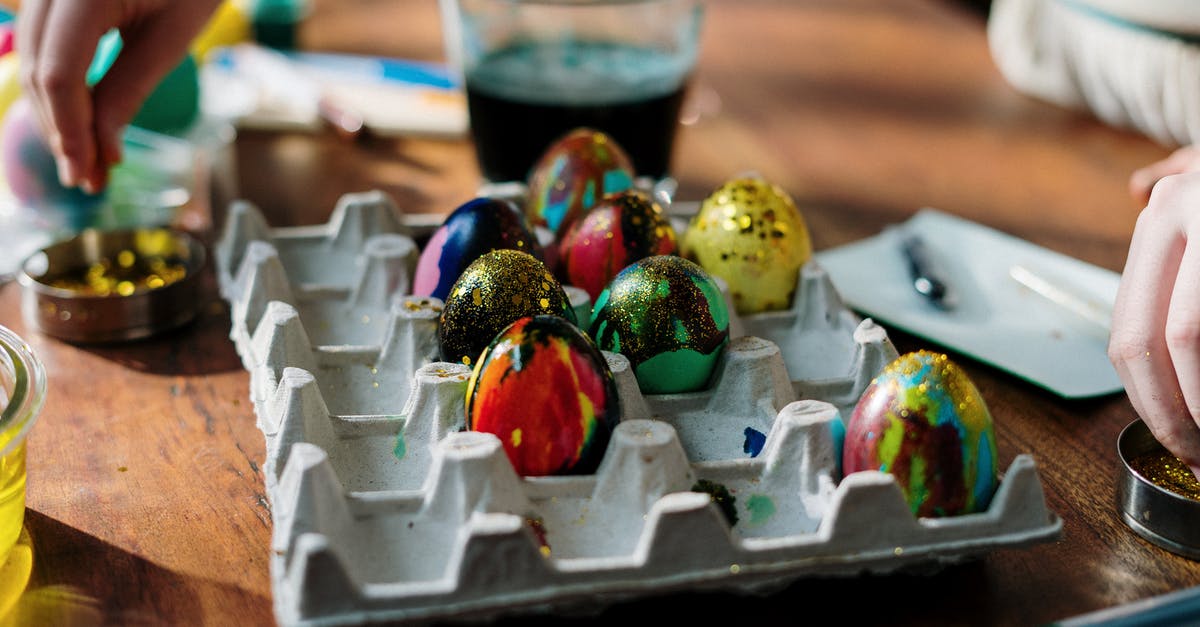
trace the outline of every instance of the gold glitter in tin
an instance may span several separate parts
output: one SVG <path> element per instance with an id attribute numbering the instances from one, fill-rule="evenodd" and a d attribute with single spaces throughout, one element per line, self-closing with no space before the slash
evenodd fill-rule
<path id="1" fill-rule="evenodd" d="M 1169 452 L 1161 450 L 1157 450 L 1130 459 L 1129 464 L 1132 469 L 1155 485 L 1174 493 L 1187 498 L 1200 501 L 1200 484 L 1191 471 L 1183 462 Z"/>
<path id="2" fill-rule="evenodd" d="M 114 256 L 101 258 L 84 267 L 67 271 L 57 276 L 48 278 L 45 282 L 50 286 L 71 291 L 83 296 L 130 296 L 137 293 L 163 288 L 185 278 L 187 271 L 183 256 L 173 247 L 167 248 L 155 239 L 150 240 L 150 245 L 143 247 L 135 237 L 135 246 L 131 249 L 123 249 Z"/>

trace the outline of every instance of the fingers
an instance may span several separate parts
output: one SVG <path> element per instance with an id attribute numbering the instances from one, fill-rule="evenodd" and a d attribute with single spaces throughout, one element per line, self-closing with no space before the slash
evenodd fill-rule
<path id="1" fill-rule="evenodd" d="M 49 134 L 50 122 L 38 105 L 37 88 L 34 75 L 37 64 L 42 31 L 49 5 L 49 0 L 26 0 L 21 9 L 16 15 L 15 47 L 19 56 L 20 77 L 23 90 L 33 105 L 44 137 Z"/>
<path id="2" fill-rule="evenodd" d="M 1200 202 L 1200 193 L 1186 199 L 1186 187 L 1200 185 L 1200 176 L 1167 178 L 1155 188 L 1151 202 L 1138 218 L 1114 309 L 1114 323 L 1108 352 L 1135 409 L 1160 443 L 1192 468 L 1200 477 L 1200 429 L 1193 420 L 1188 406 L 1200 408 L 1200 331 L 1200 276 L 1187 265 L 1200 263 L 1200 251 L 1195 246 L 1185 250 L 1188 212 L 1179 210 L 1190 200 Z"/>
<path id="3" fill-rule="evenodd" d="M 109 3 L 61 1 L 45 2 L 40 31 L 36 36 L 36 51 L 27 80 L 28 94 L 44 127 L 45 138 L 56 157 L 58 176 L 61 183 L 68 187 L 82 184 L 86 191 L 98 191 L 85 175 L 95 167 L 96 143 L 92 128 L 91 95 L 85 80 L 98 40 L 112 21 L 104 19 L 103 12 Z"/>
<path id="4" fill-rule="evenodd" d="M 1129 182 L 1129 193 L 1136 200 L 1141 203 L 1147 202 L 1154 185 L 1161 179 L 1167 176 L 1200 169 L 1200 147 L 1188 146 L 1176 150 L 1171 155 L 1164 159 L 1141 168 L 1132 173 Z"/>
<path id="5" fill-rule="evenodd" d="M 1173 421 L 1183 422 L 1183 418 L 1190 418 L 1194 426 L 1191 430 L 1200 435 L 1200 424 L 1195 423 L 1200 415 L 1200 296 L 1200 246 L 1189 246 L 1184 252 L 1170 303 L 1165 330 L 1165 339 L 1184 404 L 1186 413 L 1179 414 Z M 1190 466 L 1200 469 L 1200 455 L 1192 458 L 1190 447 L 1185 444 L 1179 457 Z"/>
<path id="6" fill-rule="evenodd" d="M 99 165 L 106 166 L 120 162 L 123 130 L 162 79 L 181 62 L 192 40 L 204 25 L 220 0 L 204 0 L 199 2 L 170 3 L 163 10 L 139 20 L 136 25 L 123 30 L 124 47 L 104 78 L 94 86 L 92 94 L 94 110 L 93 131 L 96 137 Z M 97 169 L 96 175 L 107 173 L 107 167 Z"/>

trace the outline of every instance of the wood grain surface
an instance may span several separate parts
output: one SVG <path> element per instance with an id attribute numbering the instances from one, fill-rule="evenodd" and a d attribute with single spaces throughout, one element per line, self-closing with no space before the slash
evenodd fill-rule
<path id="1" fill-rule="evenodd" d="M 689 110 L 698 119 L 681 130 L 675 160 L 682 198 L 699 199 L 737 172 L 756 171 L 788 190 L 802 207 L 817 250 L 867 237 L 925 206 L 935 207 L 1119 272 L 1139 207 L 1125 191 L 1129 172 L 1170 152 L 1135 133 L 1105 126 L 1086 113 L 1063 110 L 1018 94 L 998 74 L 989 55 L 980 4 L 935 0 L 711 0 Z M 21 321 L 19 286 L 0 287 L 0 323 L 26 337 L 49 371 L 49 401 L 29 440 L 28 528 L 34 540 L 35 570 L 21 606 L 43 624 L 118 625 L 168 624 L 265 625 L 274 623 L 268 565 L 272 523 L 261 470 L 265 451 L 249 400 L 247 375 L 229 339 L 229 313 L 209 273 L 197 321 L 159 338 L 107 346 L 74 346 L 29 331 Z M 1009 375 L 951 353 L 974 380 L 996 419 L 1001 469 L 1026 452 L 1038 463 L 1048 506 L 1064 520 L 1061 540 L 1025 549 L 1003 550 L 933 573 L 800 580 L 772 595 L 678 594 L 618 604 L 598 616 L 513 618 L 511 624 L 617 621 L 667 614 L 680 626 L 690 620 L 796 624 L 819 614 L 847 624 L 1038 625 L 1200 584 L 1200 564 L 1159 549 L 1134 534 L 1118 517 L 1116 438 L 1135 415 L 1124 395 L 1067 402 Z M 351 144 L 329 134 L 243 132 L 237 140 L 238 195 L 259 205 L 273 226 L 323 223 L 341 193 L 383 188 L 407 211 L 442 214 L 473 196 L 478 177 L 469 140 L 371 139 Z M 302 48 L 443 60 L 436 0 L 317 0 L 299 33 Z M 926 341 L 891 330 L 901 351 L 931 346 Z M 202 235 L 211 243 L 223 217 L 219 205 Z"/>

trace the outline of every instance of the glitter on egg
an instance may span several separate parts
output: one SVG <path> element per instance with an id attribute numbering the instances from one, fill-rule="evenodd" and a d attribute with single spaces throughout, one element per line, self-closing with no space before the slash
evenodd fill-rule
<path id="1" fill-rule="evenodd" d="M 620 407 L 615 381 L 604 357 L 588 337 L 573 324 L 558 316 L 541 315 L 520 318 L 499 334 L 483 353 L 469 380 L 466 395 L 467 429 L 491 433 L 499 438 L 515 471 L 522 476 L 536 476 L 592 473 L 597 468 L 620 417 Z"/>
<path id="2" fill-rule="evenodd" d="M 542 314 L 559 315 L 575 325 L 577 320 L 568 298 L 561 285 L 551 274 L 543 263 L 528 253 L 511 249 L 498 249 L 481 255 L 465 269 L 451 289 L 440 316 L 438 328 L 438 337 L 442 360 L 472 365 L 494 338 L 510 324 L 521 317 Z M 542 280 L 529 280 L 535 277 Z"/>
<path id="3" fill-rule="evenodd" d="M 892 474 L 903 491 L 914 515 L 925 517 L 951 516 L 987 510 L 998 483 L 997 456 L 993 419 L 983 399 L 965 372 L 944 355 L 923 350 L 902 355 L 883 370 L 862 395 L 848 422 L 843 447 L 843 469 L 846 474 L 867 470 L 878 470 Z"/>
<path id="4" fill-rule="evenodd" d="M 504 199 L 488 197 L 477 197 L 461 205 L 448 215 L 423 248 L 414 273 L 413 295 L 434 297 L 444 301 L 454 283 L 469 264 L 486 252 L 499 249 L 513 249 L 527 252 L 539 259 L 543 259 L 543 252 L 521 210 L 512 202 Z"/>
<path id="5" fill-rule="evenodd" d="M 635 262 L 620 272 L 595 301 L 588 329 L 600 349 L 623 354 L 628 358 L 643 392 L 657 394 L 696 391 L 705 388 L 729 340 L 729 316 L 724 299 L 715 281 L 699 266 L 681 257 L 670 255 L 656 255 Z"/>
<path id="6" fill-rule="evenodd" d="M 800 270 L 812 258 L 812 248 L 808 229 L 792 198 L 778 186 L 756 177 L 744 177 L 730 180 L 709 195 L 691 221 L 680 243 L 681 253 L 727 283 L 736 310 L 743 315 L 790 308 Z"/>
<path id="7" fill-rule="evenodd" d="M 678 252 L 677 236 L 662 208 L 645 193 L 638 190 L 625 190 L 604 197 L 585 215 L 574 223 L 560 240 L 558 253 L 559 275 L 563 282 L 584 289 L 594 302 L 602 291 L 621 270 L 639 259 L 655 255 L 674 254 Z"/>
<path id="8" fill-rule="evenodd" d="M 539 159 L 530 172 L 525 212 L 531 224 L 545 227 L 556 234 L 565 233 L 572 223 L 588 211 L 605 195 L 632 188 L 634 176 L 632 162 L 622 147 L 606 133 L 588 128 L 578 128 L 569 132 L 550 145 Z"/>

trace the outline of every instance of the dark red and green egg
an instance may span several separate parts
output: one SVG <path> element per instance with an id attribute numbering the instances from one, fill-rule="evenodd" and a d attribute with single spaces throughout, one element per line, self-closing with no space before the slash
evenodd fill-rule
<path id="1" fill-rule="evenodd" d="M 614 380 L 605 358 L 589 338 L 573 324 L 558 316 L 538 315 L 518 319 L 496 337 L 483 353 L 471 376 L 466 393 L 466 420 L 469 429 L 494 434 L 499 438 L 516 472 L 523 476 L 536 476 L 592 473 L 597 468 L 620 417 L 619 401 Z"/>
<path id="2" fill-rule="evenodd" d="M 729 313 L 717 283 L 697 264 L 675 255 L 656 255 L 639 260 L 623 269 L 601 293 L 594 304 L 589 325 L 589 333 L 600 349 L 621 354 L 628 358 L 642 392 L 656 394 L 697 391 L 705 388 L 729 340 Z"/>
<path id="3" fill-rule="evenodd" d="M 998 485 L 997 456 L 993 419 L 982 397 L 965 372 L 945 355 L 927 351 L 918 351 L 899 356 L 876 377 L 857 403 L 846 427 L 842 462 L 844 474 L 867 470 L 876 470 L 891 473 L 901 488 L 913 513 L 922 517 L 954 516 L 986 510 Z"/>
<path id="4" fill-rule="evenodd" d="M 631 189 L 607 195 L 580 219 L 574 222 L 558 243 L 558 273 L 563 282 L 584 289 L 594 302 L 612 279 L 623 269 L 637 260 L 654 255 L 676 254 L 678 250 L 677 235 L 661 207 L 645 192 Z"/>

